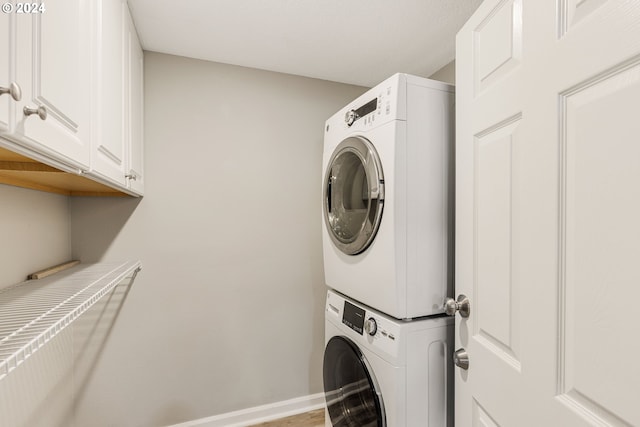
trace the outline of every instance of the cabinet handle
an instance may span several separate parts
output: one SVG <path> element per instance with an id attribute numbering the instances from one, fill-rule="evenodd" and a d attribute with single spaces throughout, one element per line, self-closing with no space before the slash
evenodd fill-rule
<path id="1" fill-rule="evenodd" d="M 15 82 L 12 82 L 9 86 L 8 88 L 4 87 L 0 87 L 0 95 L 6 94 L 10 94 L 12 98 L 16 101 L 20 101 L 22 95 L 20 86 Z"/>
<path id="2" fill-rule="evenodd" d="M 135 174 L 127 174 L 126 176 L 125 174 L 125 178 L 135 181 L 137 180 L 137 175 Z"/>
<path id="3" fill-rule="evenodd" d="M 25 116 L 29 116 L 35 114 L 39 115 L 37 116 L 42 120 L 46 120 L 47 116 L 47 111 L 46 107 L 42 106 L 40 106 L 36 108 L 32 108 L 25 106 L 23 110 Z"/>

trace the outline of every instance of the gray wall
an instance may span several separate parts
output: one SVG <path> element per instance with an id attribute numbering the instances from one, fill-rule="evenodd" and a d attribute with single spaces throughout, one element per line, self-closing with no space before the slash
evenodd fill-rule
<path id="1" fill-rule="evenodd" d="M 24 281 L 28 274 L 69 260 L 71 256 L 70 214 L 69 197 L 4 185 L 0 186 L 0 289 Z M 42 350 L 37 352 L 0 382 L 0 426 L 31 427 L 65 425 L 73 397 L 69 367 L 65 356 L 72 351 L 69 331 L 64 331 Z"/>
<path id="2" fill-rule="evenodd" d="M 428 78 L 452 84 L 455 84 L 455 60 L 451 61 L 451 62 L 444 66 Z"/>
<path id="3" fill-rule="evenodd" d="M 0 261 L 0 288 L 15 284 L 24 281 L 28 274 L 69 260 L 71 253 L 70 218 L 68 197 L 19 188 L 0 184 Z"/>
<path id="4" fill-rule="evenodd" d="M 122 305 L 79 396 L 76 409 L 76 425 L 160 426 L 322 392 L 324 282 L 321 247 L 321 167 L 324 120 L 367 89 L 358 87 L 153 53 L 145 54 L 145 166 L 146 188 L 143 200 L 79 198 L 71 200 L 73 253 L 85 262 L 114 259 L 141 259 L 143 269 Z"/>

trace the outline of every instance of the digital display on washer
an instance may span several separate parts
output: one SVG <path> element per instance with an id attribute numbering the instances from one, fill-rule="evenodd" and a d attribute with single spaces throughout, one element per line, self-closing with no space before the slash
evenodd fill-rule
<path id="1" fill-rule="evenodd" d="M 377 104 L 377 98 L 375 98 L 372 100 L 355 110 L 357 117 L 362 117 L 376 110 Z"/>
<path id="2" fill-rule="evenodd" d="M 342 322 L 349 327 L 355 331 L 362 335 L 363 333 L 363 329 L 365 313 L 365 310 L 362 309 L 346 301 L 345 300 Z"/>

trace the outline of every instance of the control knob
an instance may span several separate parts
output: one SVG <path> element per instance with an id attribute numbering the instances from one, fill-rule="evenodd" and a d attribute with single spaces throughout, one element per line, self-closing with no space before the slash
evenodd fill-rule
<path id="1" fill-rule="evenodd" d="M 372 336 L 376 335 L 377 329 L 377 324 L 374 318 L 370 317 L 365 322 L 365 329 L 368 334 Z"/>
<path id="2" fill-rule="evenodd" d="M 359 118 L 358 115 L 354 109 L 350 110 L 345 114 L 345 121 L 348 126 L 350 126 Z"/>

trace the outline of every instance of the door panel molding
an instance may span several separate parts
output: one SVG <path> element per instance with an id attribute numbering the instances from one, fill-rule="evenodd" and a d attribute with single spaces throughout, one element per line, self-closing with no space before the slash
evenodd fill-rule
<path id="1" fill-rule="evenodd" d="M 610 0 L 559 0 L 557 4 L 558 10 L 557 14 L 558 20 L 558 39 L 562 38 L 570 29 L 583 21 L 597 9 Z"/>
<path id="2" fill-rule="evenodd" d="M 477 95 L 501 79 L 520 64 L 522 53 L 522 0 L 502 0 L 474 30 L 474 55 L 473 60 L 475 93 Z"/>
<path id="3" fill-rule="evenodd" d="M 627 380 L 629 366 L 620 360 L 620 355 L 633 350 L 634 343 L 623 344 L 612 331 L 617 330 L 624 335 L 633 337 L 634 331 L 625 308 L 616 309 L 618 299 L 631 294 L 640 279 L 632 254 L 637 251 L 637 242 L 640 237 L 640 227 L 634 219 L 640 217 L 640 207 L 635 201 L 640 195 L 640 148 L 636 142 L 640 127 L 634 111 L 640 110 L 640 59 L 635 59 L 614 67 L 560 95 L 560 208 L 558 318 L 558 393 L 565 397 L 561 400 L 564 404 L 581 407 L 581 412 L 597 418 L 604 416 L 612 421 L 604 425 L 630 425 L 636 406 L 617 386 Z M 609 366 L 607 370 L 592 370 L 590 366 Z M 625 105 L 632 108 L 617 110 L 615 105 Z"/>
<path id="4" fill-rule="evenodd" d="M 522 113 L 518 113 L 479 133 L 474 139 L 474 274 L 473 298 L 476 319 L 473 332 L 478 341 L 517 370 L 521 369 L 520 357 L 519 304 L 519 283 L 514 273 L 514 237 L 512 224 L 518 208 L 514 204 L 514 182 L 517 186 L 517 165 L 513 165 L 516 135 L 522 119 Z"/>
<path id="5" fill-rule="evenodd" d="M 472 427 L 500 427 L 498 423 L 494 420 L 478 402 L 476 399 L 473 399 L 472 410 Z"/>

